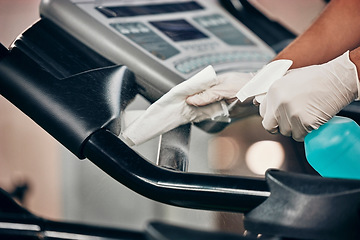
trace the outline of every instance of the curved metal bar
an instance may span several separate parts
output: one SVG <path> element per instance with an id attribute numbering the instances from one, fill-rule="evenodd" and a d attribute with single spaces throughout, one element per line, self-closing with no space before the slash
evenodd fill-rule
<path id="1" fill-rule="evenodd" d="M 178 127 L 168 132 L 163 134 L 160 137 L 160 141 L 158 154 L 157 161 L 157 165 L 163 167 L 173 170 L 178 171 L 186 172 L 188 168 L 189 160 L 188 155 L 189 157 L 189 145 L 191 128 L 191 124 L 189 123 Z"/>
<path id="2" fill-rule="evenodd" d="M 115 179 L 131 189 L 144 196 L 157 201 L 172 205 L 190 208 L 212 210 L 232 211 L 241 212 L 248 212 L 264 201 L 270 194 L 265 180 L 228 176 L 221 176 L 180 172 L 158 167 L 143 158 L 130 148 L 112 133 L 104 129 L 100 130 L 93 134 L 85 144 L 83 150 L 83 154 L 91 161 Z"/>

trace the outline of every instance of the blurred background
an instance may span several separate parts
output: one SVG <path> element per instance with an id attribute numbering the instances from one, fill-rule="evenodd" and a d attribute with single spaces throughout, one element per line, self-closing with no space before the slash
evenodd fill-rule
<path id="1" fill-rule="evenodd" d="M 124 187 L 112 179 L 87 160 L 78 160 L 31 120 L 0 96 L 0 187 L 12 194 L 16 200 L 37 215 L 54 220 L 71 221 L 107 226 L 136 229 L 142 229 L 149 220 L 164 220 L 188 226 L 242 232 L 241 214 L 225 213 L 218 213 L 196 210 L 191 210 L 168 206 L 146 199 Z M 207 134 L 196 128 L 192 130 L 189 171 L 211 173 L 237 175 L 262 178 L 267 168 L 276 168 L 301 172 L 309 170 L 304 160 L 302 145 L 278 135 L 272 135 L 262 130 L 260 117 L 254 116 L 236 122 L 217 135 Z M 280 23 L 295 35 L 299 34 L 306 29 L 327 4 L 321 0 L 277 0 L 269 1 L 254 0 L 250 2 L 268 18 Z M 0 0 L 0 41 L 4 46 L 10 47 L 15 38 L 39 19 L 39 0 Z M 158 139 L 154 139 L 136 149 L 151 161 L 156 159 Z M 148 106 L 147 102 L 139 96 L 140 107 Z"/>

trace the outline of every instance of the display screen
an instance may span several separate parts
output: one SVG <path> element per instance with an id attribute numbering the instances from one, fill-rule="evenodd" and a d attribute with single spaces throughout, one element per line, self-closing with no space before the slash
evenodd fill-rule
<path id="1" fill-rule="evenodd" d="M 176 42 L 179 41 L 195 40 L 196 39 L 208 38 L 208 36 L 201 32 L 185 20 L 181 19 L 180 20 L 158 21 L 154 21 L 149 23 L 151 24 L 162 32 L 174 41 Z"/>
<path id="2" fill-rule="evenodd" d="M 195 21 L 200 25 L 209 31 L 227 44 L 235 46 L 237 45 L 241 46 L 242 45 L 248 46 L 251 45 L 255 45 L 255 43 L 254 43 L 240 31 L 236 28 L 223 16 L 218 14 L 213 14 L 215 15 L 203 16 L 194 18 Z"/>
<path id="3" fill-rule="evenodd" d="M 147 26 L 143 23 L 139 22 L 129 22 L 125 23 L 113 23 L 109 25 L 114 28 L 120 33 L 125 36 L 132 41 L 140 46 L 147 51 L 161 60 L 165 60 L 180 53 L 176 48 L 171 45 L 155 33 Z"/>
<path id="4" fill-rule="evenodd" d="M 190 1 L 191 2 L 179 3 L 153 4 L 141 5 L 116 6 L 105 6 L 95 8 L 108 18 L 121 17 L 129 17 L 147 15 L 167 14 L 172 13 L 189 11 L 200 10 L 204 8 L 196 2 Z"/>

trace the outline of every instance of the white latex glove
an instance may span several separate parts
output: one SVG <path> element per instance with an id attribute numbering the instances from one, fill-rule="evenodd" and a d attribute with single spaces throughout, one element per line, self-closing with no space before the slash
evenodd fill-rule
<path id="1" fill-rule="evenodd" d="M 205 88 L 200 92 L 188 97 L 186 101 L 188 104 L 196 106 L 204 106 L 211 103 L 223 100 L 226 100 L 227 102 L 231 102 L 237 99 L 236 95 L 241 88 L 250 80 L 251 80 L 254 75 L 253 73 L 230 72 L 219 75 L 216 80 L 216 84 L 209 88 Z"/>
<path id="2" fill-rule="evenodd" d="M 356 67 L 349 59 L 349 51 L 327 63 L 319 65 L 314 65 L 289 71 L 285 76 L 273 83 L 260 106 L 260 114 L 263 118 L 263 127 L 270 132 L 276 132 L 279 130 L 284 136 L 291 136 L 298 141 L 303 141 L 306 134 L 317 128 L 329 120 L 343 108 L 359 97 L 359 82 Z"/>
<path id="3" fill-rule="evenodd" d="M 200 107 L 192 106 L 188 105 L 185 101 L 188 96 L 199 92 L 209 88 L 217 84 L 217 80 L 215 72 L 213 68 L 209 66 L 194 76 L 178 85 L 173 88 L 154 103 L 137 119 L 126 128 L 121 134 L 129 145 L 136 145 L 147 141 L 154 137 L 158 136 L 183 124 L 191 122 L 199 122 L 208 119 L 213 119 L 220 116 L 224 116 L 228 115 L 227 107 L 225 103 L 218 102 Z"/>

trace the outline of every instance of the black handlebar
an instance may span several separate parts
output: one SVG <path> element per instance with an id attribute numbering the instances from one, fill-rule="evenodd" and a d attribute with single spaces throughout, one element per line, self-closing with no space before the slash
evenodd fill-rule
<path id="1" fill-rule="evenodd" d="M 89 139 L 84 146 L 84 155 L 108 174 L 118 181 L 144 196 L 157 201 L 177 206 L 192 208 L 214 210 L 220 210 L 240 212 L 247 212 L 262 203 L 270 194 L 265 180 L 236 177 L 188 173 L 174 171 L 159 167 L 143 159 L 116 136 L 107 130 L 100 130 L 93 134 Z"/>

